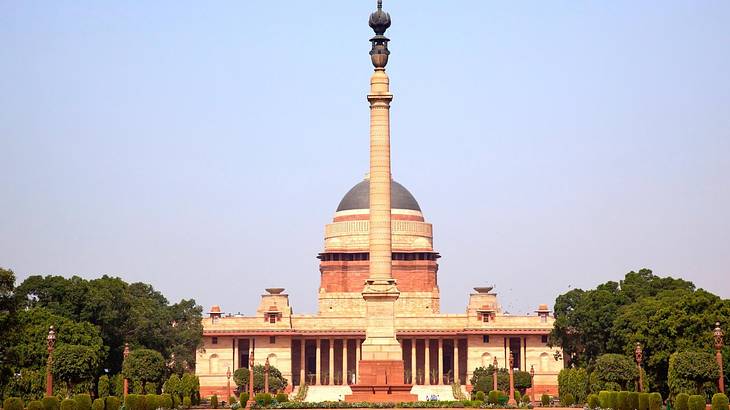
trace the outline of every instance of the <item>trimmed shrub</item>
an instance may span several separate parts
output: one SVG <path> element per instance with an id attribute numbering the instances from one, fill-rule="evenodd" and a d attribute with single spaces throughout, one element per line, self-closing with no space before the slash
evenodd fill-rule
<path id="1" fill-rule="evenodd" d="M 183 398 L 182 405 L 184 409 L 189 409 L 192 405 L 190 397 L 186 396 Z"/>
<path id="2" fill-rule="evenodd" d="M 105 410 L 105 406 L 104 399 L 100 398 L 96 398 L 92 403 L 92 410 Z"/>
<path id="3" fill-rule="evenodd" d="M 530 404 L 532 400 L 531 399 L 530 395 L 526 392 L 525 393 L 521 398 L 521 402 L 524 404 Z"/>
<path id="4" fill-rule="evenodd" d="M 587 400 L 588 408 L 591 409 L 597 409 L 601 407 L 601 406 L 598 394 L 589 394 Z"/>
<path id="5" fill-rule="evenodd" d="M 172 409 L 173 407 L 173 402 L 172 395 L 168 393 L 167 393 L 160 395 L 159 402 L 160 406 L 164 409 Z"/>
<path id="6" fill-rule="evenodd" d="M 273 399 L 272 398 L 271 394 L 267 393 L 259 393 L 255 395 L 255 400 L 259 405 L 263 405 L 266 406 L 270 405 Z"/>
<path id="7" fill-rule="evenodd" d="M 729 403 L 727 395 L 726 395 L 722 393 L 716 393 L 712 398 L 711 406 L 712 410 L 728 410 Z"/>
<path id="8" fill-rule="evenodd" d="M 158 404 L 157 395 L 153 394 L 147 394 L 145 395 L 144 396 L 144 409 L 147 410 L 155 410 L 159 407 Z"/>
<path id="9" fill-rule="evenodd" d="M 515 402 L 519 403 L 521 400 L 521 395 L 519 391 L 515 390 L 513 399 L 514 397 Z"/>
<path id="10" fill-rule="evenodd" d="M 629 410 L 628 395 L 629 397 L 628 391 L 621 391 L 619 392 L 618 393 L 618 397 L 617 406 L 618 410 Z"/>
<path id="11" fill-rule="evenodd" d="M 119 410 L 121 404 L 119 399 L 115 396 L 109 396 L 105 398 L 105 410 Z"/>
<path id="12" fill-rule="evenodd" d="M 639 393 L 639 410 L 649 410 L 649 393 Z"/>
<path id="13" fill-rule="evenodd" d="M 277 394 L 276 395 L 276 401 L 280 403 L 288 402 L 288 395 L 285 393 L 279 393 Z M 483 397 L 483 393 L 482 391 L 482 395 Z"/>
<path id="14" fill-rule="evenodd" d="M 26 409 L 29 410 L 44 410 L 44 408 L 42 402 L 39 400 L 33 400 L 28 403 Z"/>
<path id="15" fill-rule="evenodd" d="M 619 392 L 617 391 L 611 391 L 610 393 L 611 399 L 610 399 L 612 406 L 612 408 L 616 410 L 620 410 L 618 406 L 619 406 Z"/>
<path id="16" fill-rule="evenodd" d="M 574 396 L 570 393 L 563 394 L 565 395 L 560 396 L 560 403 L 565 407 L 569 407 L 575 404 L 575 400 Z"/>
<path id="17" fill-rule="evenodd" d="M 248 392 L 244 392 L 239 395 L 239 403 L 240 403 L 242 407 L 244 407 L 249 398 L 249 394 Z"/>
<path id="18" fill-rule="evenodd" d="M 483 391 L 477 391 L 475 395 L 475 400 L 479 400 L 484 401 L 485 399 L 485 395 Z"/>
<path id="19" fill-rule="evenodd" d="M 17 397 L 8 397 L 10 398 L 6 398 L 3 402 L 3 409 L 6 410 L 24 410 L 24 403 L 22 399 Z"/>
<path id="20" fill-rule="evenodd" d="M 652 410 L 661 410 L 661 408 L 663 401 L 661 394 L 657 392 L 654 392 L 649 394 L 649 409 Z"/>
<path id="21" fill-rule="evenodd" d="M 688 406 L 689 394 L 685 393 L 681 393 L 676 395 L 674 403 L 675 405 L 675 410 L 689 410 Z"/>
<path id="22" fill-rule="evenodd" d="M 218 407 L 218 399 L 217 395 L 212 395 L 210 398 L 210 407 L 214 409 L 217 409 Z"/>
<path id="23" fill-rule="evenodd" d="M 612 408 L 611 405 L 611 398 L 610 394 L 611 392 L 603 390 L 605 391 L 599 391 L 599 399 L 600 407 L 607 409 Z"/>
<path id="24" fill-rule="evenodd" d="M 551 398 L 550 395 L 546 394 L 542 394 L 541 399 L 541 403 L 543 407 L 546 407 L 550 405 Z"/>
<path id="25" fill-rule="evenodd" d="M 704 410 L 706 407 L 706 401 L 704 396 L 700 395 L 691 395 L 688 400 L 688 404 L 689 410 Z"/>
<path id="26" fill-rule="evenodd" d="M 493 390 L 489 392 L 488 397 L 488 403 L 491 404 L 498 404 L 499 402 L 500 395 L 500 391 L 496 390 Z"/>
<path id="27" fill-rule="evenodd" d="M 144 403 L 144 396 L 137 394 L 128 394 L 125 400 L 125 406 L 126 410 L 145 410 Z"/>
<path id="28" fill-rule="evenodd" d="M 46 396 L 41 400 L 44 410 L 60 410 L 60 401 L 58 397 L 52 396 Z"/>
<path id="29" fill-rule="evenodd" d="M 73 400 L 76 401 L 77 405 L 77 410 L 91 410 L 92 406 L 92 400 L 89 394 L 77 394 L 73 396 Z"/>
<path id="30" fill-rule="evenodd" d="M 628 395 L 628 410 L 638 410 L 639 408 L 639 393 L 637 392 L 629 392 Z"/>
<path id="31" fill-rule="evenodd" d="M 99 377 L 97 386 L 98 394 L 99 398 L 103 398 L 108 397 L 111 393 L 111 387 L 110 380 L 108 375 L 103 375 Z M 93 403 L 92 406 L 93 408 Z"/>
<path id="32" fill-rule="evenodd" d="M 72 399 L 64 399 L 60 404 L 60 410 L 78 410 L 78 406 L 76 401 Z"/>
<path id="33" fill-rule="evenodd" d="M 585 402 L 589 384 L 589 378 L 585 368 L 567 368 L 561 370 L 558 377 L 559 390 L 558 393 L 559 397 L 561 397 L 568 393 L 572 395 L 577 403 L 583 403 Z"/>

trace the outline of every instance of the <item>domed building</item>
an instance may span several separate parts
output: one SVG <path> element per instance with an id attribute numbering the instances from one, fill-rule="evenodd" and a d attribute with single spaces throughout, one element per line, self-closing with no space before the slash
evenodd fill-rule
<path id="1" fill-rule="evenodd" d="M 547 305 L 541 304 L 531 315 L 510 315 L 503 312 L 492 287 L 475 287 L 465 300 L 465 311 L 453 314 L 441 313 L 438 281 L 439 253 L 433 249 L 433 226 L 427 222 L 416 199 L 404 186 L 392 179 L 390 171 L 390 103 L 392 96 L 385 68 L 390 53 L 385 32 L 390 25 L 390 17 L 379 3 L 369 22 L 376 35 L 372 39 L 371 60 L 375 68 L 368 97 L 370 104 L 370 173 L 343 196 L 330 223 L 325 226 L 323 251 L 318 254 L 320 275 L 317 314 L 295 314 L 284 288 L 268 288 L 262 296 L 257 311 L 250 315 L 231 315 L 214 305 L 203 322 L 204 345 L 197 353 L 196 369 L 202 395 L 229 396 L 229 375 L 236 369 L 249 367 L 250 363 L 274 365 L 288 381 L 287 392 L 295 392 L 304 384 L 309 385 L 306 401 L 344 400 L 353 401 L 411 401 L 436 395 L 442 400 L 454 399 L 452 385 L 457 382 L 467 393 L 475 369 L 492 365 L 533 373 L 533 386 L 527 391 L 538 399 L 542 393 L 557 394 L 557 376 L 563 365 L 559 348 L 547 346 L 554 320 Z"/>

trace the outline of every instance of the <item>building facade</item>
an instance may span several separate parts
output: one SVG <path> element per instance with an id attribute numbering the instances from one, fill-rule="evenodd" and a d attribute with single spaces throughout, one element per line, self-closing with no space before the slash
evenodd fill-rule
<path id="1" fill-rule="evenodd" d="M 408 401 L 430 388 L 447 393 L 454 381 L 467 387 L 475 368 L 497 364 L 501 369 L 509 366 L 511 355 L 514 369 L 534 372 L 534 394 L 557 392 L 557 374 L 564 363 L 556 359 L 560 352 L 547 346 L 548 336 L 554 324 L 547 305 L 539 305 L 534 314 L 520 316 L 503 313 L 492 287 L 476 287 L 469 296 L 463 314 L 441 314 L 438 280 L 439 254 L 434 250 L 432 225 L 426 221 L 417 201 L 407 189 L 392 179 L 390 171 L 390 103 L 393 97 L 385 69 L 390 54 L 384 33 L 390 25 L 390 17 L 379 2 L 369 22 L 376 35 L 372 39 L 371 60 L 375 68 L 368 97 L 370 104 L 370 173 L 342 197 L 331 223 L 325 226 L 323 251 L 318 255 L 320 276 L 317 315 L 294 314 L 284 288 L 270 288 L 262 295 L 257 311 L 251 315 L 226 315 L 215 305 L 203 321 L 204 345 L 197 353 L 196 374 L 200 377 L 201 395 L 217 394 L 227 397 L 229 376 L 235 369 L 249 367 L 249 353 L 254 352 L 255 363 L 275 366 L 289 382 L 288 391 L 305 383 L 318 389 L 343 392 L 340 398 L 355 401 L 397 398 Z"/>
<path id="2" fill-rule="evenodd" d="M 271 365 L 276 366 L 289 381 L 290 389 L 305 382 L 310 385 L 350 385 L 358 382 L 361 345 L 365 338 L 366 317 L 362 289 L 368 274 L 369 180 L 365 179 L 353 187 L 342 199 L 331 223 L 325 226 L 324 250 L 319 255 L 320 282 L 317 315 L 294 314 L 287 295 L 282 288 L 267 288 L 254 315 L 227 315 L 215 305 L 203 321 L 205 346 L 197 353 L 196 373 L 200 378 L 202 395 L 226 394 L 228 369 L 247 368 L 250 349 L 255 349 L 255 362 L 261 364 L 268 358 Z M 396 305 L 395 325 L 397 338 L 402 348 L 406 382 L 416 385 L 449 385 L 455 381 L 467 386 L 475 368 L 492 365 L 495 357 L 500 368 L 507 367 L 510 353 L 514 354 L 514 368 L 525 371 L 535 370 L 535 393 L 557 393 L 557 375 L 563 366 L 563 360 L 554 360 L 559 348 L 549 348 L 546 341 L 554 322 L 547 305 L 539 305 L 532 315 L 510 315 L 502 312 L 496 293 L 489 287 L 477 287 L 468 297 L 464 314 L 441 314 L 438 281 L 438 254 L 433 247 L 432 226 L 425 219 L 415 198 L 399 183 L 392 181 L 392 235 L 393 251 L 392 272 L 400 292 Z"/>

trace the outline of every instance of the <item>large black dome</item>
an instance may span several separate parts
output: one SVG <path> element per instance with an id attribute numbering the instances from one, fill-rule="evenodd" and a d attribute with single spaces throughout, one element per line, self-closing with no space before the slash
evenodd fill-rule
<path id="1" fill-rule="evenodd" d="M 346 193 L 337 208 L 337 212 L 341 211 L 357 209 L 369 209 L 370 180 L 366 179 L 356 185 Z M 396 181 L 391 180 L 391 209 L 401 209 L 421 211 L 418 203 L 411 193 L 404 187 Z"/>

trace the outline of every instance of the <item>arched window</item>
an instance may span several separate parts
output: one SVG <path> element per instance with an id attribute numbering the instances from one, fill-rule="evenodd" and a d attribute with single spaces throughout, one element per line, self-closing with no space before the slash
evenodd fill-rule
<path id="1" fill-rule="evenodd" d="M 277 365 L 277 358 L 276 354 L 272 353 L 268 355 L 268 358 L 270 366 L 272 366 L 276 367 Z"/>
<path id="2" fill-rule="evenodd" d="M 491 354 L 490 354 L 486 352 L 482 354 L 482 366 L 486 368 L 493 364 L 493 360 Z"/>

